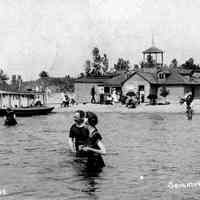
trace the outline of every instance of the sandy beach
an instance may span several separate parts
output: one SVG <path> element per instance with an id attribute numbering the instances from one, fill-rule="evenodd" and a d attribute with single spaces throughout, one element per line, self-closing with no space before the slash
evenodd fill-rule
<path id="1" fill-rule="evenodd" d="M 155 105 L 141 104 L 139 105 L 135 108 L 129 108 L 125 107 L 125 105 L 118 104 L 112 105 L 107 105 L 93 104 L 89 103 L 87 104 L 80 104 L 68 107 L 69 108 L 61 108 L 59 104 L 54 104 L 55 108 L 55 112 L 73 112 L 80 109 L 86 111 L 91 110 L 89 111 L 100 112 L 111 112 L 130 113 L 184 113 L 185 111 L 185 105 L 176 104 L 162 105 Z M 200 113 L 200 102 L 194 102 L 192 106 L 194 113 Z"/>
<path id="2" fill-rule="evenodd" d="M 140 104 L 135 107 L 137 108 L 130 109 L 132 108 L 127 108 L 126 106 L 119 103 L 112 105 L 93 104 L 89 103 L 85 104 L 79 103 L 78 105 L 74 105 L 67 108 L 61 108 L 60 105 L 61 100 L 62 102 L 61 96 L 59 93 L 51 95 L 48 99 L 48 104 L 55 107 L 54 111 L 57 112 L 73 112 L 79 109 L 86 111 L 91 110 L 89 111 L 100 112 L 110 112 L 133 113 L 180 113 L 184 113 L 186 108 L 185 104 L 180 105 L 177 101 L 177 103 L 173 103 L 166 105 L 150 105 L 147 103 Z M 192 104 L 192 108 L 194 112 L 195 113 L 200 113 L 200 100 L 194 100 Z"/>

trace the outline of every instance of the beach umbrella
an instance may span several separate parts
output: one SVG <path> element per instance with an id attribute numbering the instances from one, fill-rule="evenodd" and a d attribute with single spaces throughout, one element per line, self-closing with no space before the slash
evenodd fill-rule
<path id="1" fill-rule="evenodd" d="M 126 96 L 136 96 L 135 92 L 133 91 L 128 91 L 126 94 Z"/>

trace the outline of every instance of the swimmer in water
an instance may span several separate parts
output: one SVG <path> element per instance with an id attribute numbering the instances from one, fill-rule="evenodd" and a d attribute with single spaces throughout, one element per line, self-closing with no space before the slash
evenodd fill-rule
<path id="1" fill-rule="evenodd" d="M 97 123 L 98 125 L 98 119 L 97 115 L 92 112 L 86 112 L 86 114 L 85 118 L 86 118 L 85 122 L 85 126 L 89 131 L 89 137 L 87 143 L 87 145 L 82 146 L 82 148 L 81 149 L 86 152 L 87 152 L 88 161 L 87 162 L 87 166 L 90 171 L 96 171 L 100 169 L 105 166 L 104 159 L 103 161 L 102 155 L 104 155 L 106 154 L 106 150 L 104 145 L 102 142 L 102 137 L 97 128 L 96 127 Z"/>
<path id="2" fill-rule="evenodd" d="M 86 144 L 89 136 L 89 131 L 85 126 L 84 128 L 85 112 L 81 110 L 76 110 L 73 117 L 74 119 L 74 124 L 71 126 L 69 135 L 68 139 L 68 143 L 71 151 L 75 153 L 76 153 L 77 156 L 79 156 L 83 153 L 86 153 L 81 151 L 80 146 L 82 146 Z"/>

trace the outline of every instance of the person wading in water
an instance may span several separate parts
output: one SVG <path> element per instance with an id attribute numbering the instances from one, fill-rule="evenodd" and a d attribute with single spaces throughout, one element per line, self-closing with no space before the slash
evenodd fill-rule
<path id="1" fill-rule="evenodd" d="M 84 151 L 87 152 L 87 158 L 88 156 L 87 165 L 87 170 L 90 172 L 102 171 L 101 170 L 105 165 L 102 155 L 104 155 L 106 154 L 106 150 L 103 143 L 102 142 L 102 137 L 96 127 L 97 123 L 98 125 L 98 120 L 97 115 L 92 112 L 86 112 L 86 117 L 85 126 L 89 131 L 89 137 L 86 145 L 84 145 L 80 148 Z"/>
<path id="2" fill-rule="evenodd" d="M 186 111 L 188 119 L 192 119 L 192 116 L 193 112 L 191 106 L 192 101 L 193 103 L 193 97 L 192 92 L 187 92 L 184 97 L 185 98 L 181 98 L 180 103 L 181 104 L 183 104 L 185 101 L 186 105 Z"/>
<path id="3" fill-rule="evenodd" d="M 84 127 L 85 114 L 84 111 L 80 110 L 77 110 L 74 115 L 74 124 L 71 126 L 69 135 L 68 142 L 70 149 L 72 152 L 76 153 L 76 156 L 84 156 L 82 155 L 86 153 L 80 149 L 80 146 L 85 145 L 87 143 L 89 136 L 89 131 L 88 129 Z"/>
<path id="4" fill-rule="evenodd" d="M 12 108 L 7 108 L 6 111 L 5 120 L 4 125 L 8 126 L 12 126 L 17 124 L 17 123 L 14 111 L 12 110 L 10 109 Z"/>

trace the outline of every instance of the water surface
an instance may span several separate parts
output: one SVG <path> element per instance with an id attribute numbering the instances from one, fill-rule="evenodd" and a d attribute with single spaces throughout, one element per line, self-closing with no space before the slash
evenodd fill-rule
<path id="1" fill-rule="evenodd" d="M 76 199 L 125 200 L 153 200 L 162 199 L 171 200 L 200 199 L 200 187 L 170 189 L 168 186 L 169 182 L 176 183 L 195 183 L 200 181 L 200 115 L 195 115 L 191 121 L 188 121 L 184 115 L 170 114 L 137 114 L 131 113 L 127 114 L 113 113 L 98 113 L 100 123 L 98 127 L 102 135 L 108 154 L 104 158 L 106 166 L 101 173 L 91 175 L 83 172 L 81 163 L 69 153 L 67 143 L 67 137 L 72 120 L 72 113 L 57 113 L 46 116 L 38 116 L 27 118 L 18 118 L 19 124 L 15 127 L 3 127 L 3 118 L 0 118 L 0 190 L 5 189 L 7 194 L 1 198 L 6 199 L 35 200 L 39 199 L 50 200 Z"/>

